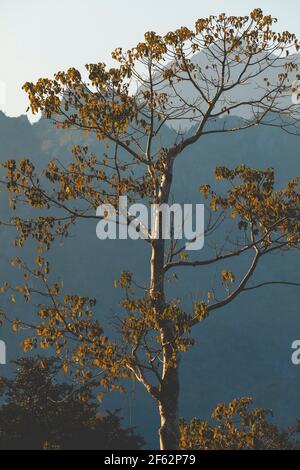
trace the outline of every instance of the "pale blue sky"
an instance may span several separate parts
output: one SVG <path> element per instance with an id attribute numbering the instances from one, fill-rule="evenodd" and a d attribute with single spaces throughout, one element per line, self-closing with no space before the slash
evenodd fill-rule
<path id="1" fill-rule="evenodd" d="M 255 7 L 259 7 L 279 19 L 278 28 L 295 32 L 300 38 L 300 0 L 247 0 L 241 1 L 235 0 L 117 0 L 111 1 L 103 0 L 0 0 L 0 50 L 1 56 L 0 79 L 0 107 L 7 115 L 16 116 L 25 112 L 27 105 L 26 95 L 20 90 L 24 81 L 33 81 L 42 76 L 51 76 L 55 71 L 64 69 L 70 66 L 75 66 L 81 69 L 85 63 L 103 61 L 111 64 L 110 51 L 119 46 L 126 48 L 133 46 L 141 40 L 145 31 L 152 30 L 162 33 L 183 25 L 192 26 L 197 18 L 222 12 L 230 14 L 246 14 Z M 7 91 L 4 98 L 4 87 Z"/>

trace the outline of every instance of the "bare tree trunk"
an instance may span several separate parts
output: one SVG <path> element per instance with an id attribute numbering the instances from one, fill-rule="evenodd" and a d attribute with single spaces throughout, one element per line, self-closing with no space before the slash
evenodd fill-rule
<path id="1" fill-rule="evenodd" d="M 179 392 L 179 361 L 177 361 L 176 366 L 168 369 L 162 383 L 161 395 L 159 403 L 160 425 L 159 435 L 160 439 L 160 450 L 177 450 L 179 447 Z"/>
<path id="2" fill-rule="evenodd" d="M 179 446 L 179 361 L 178 353 L 174 356 L 174 351 L 173 347 L 175 335 L 174 326 L 171 320 L 164 320 L 163 313 L 166 307 L 165 290 L 164 282 L 165 274 L 164 270 L 165 252 L 165 239 L 152 240 L 151 272 L 150 293 L 154 309 L 159 320 L 162 348 L 163 366 L 158 401 L 160 419 L 160 426 L 159 433 L 161 450 L 177 450 Z M 168 203 L 170 191 L 172 183 L 172 162 L 164 175 L 162 182 L 159 203 L 162 204 Z M 159 224 L 158 219 L 155 223 Z"/>
<path id="3" fill-rule="evenodd" d="M 175 334 L 173 325 L 171 321 L 162 319 L 163 313 L 166 306 L 164 287 L 164 240 L 158 240 L 153 243 L 151 263 L 151 286 L 150 290 L 153 303 L 156 313 L 158 316 L 161 328 L 161 334 L 163 361 L 162 379 L 158 402 L 160 418 L 160 426 L 159 433 L 161 450 L 176 450 L 179 446 L 179 434 L 178 423 L 179 417 L 178 413 L 179 391 L 179 361 L 178 356 L 174 357 L 173 344 Z"/>

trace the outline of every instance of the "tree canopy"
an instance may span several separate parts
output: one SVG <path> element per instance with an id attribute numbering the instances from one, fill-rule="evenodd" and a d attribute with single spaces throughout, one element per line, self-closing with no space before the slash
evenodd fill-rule
<path id="1" fill-rule="evenodd" d="M 144 443 L 143 438 L 137 434 L 134 430 L 122 427 L 121 420 L 117 414 L 102 412 L 99 408 L 99 403 L 93 397 L 93 390 L 91 386 L 79 387 L 74 384 L 64 382 L 59 359 L 37 356 L 18 359 L 15 363 L 15 373 L 13 378 L 0 377 L 0 395 L 2 403 L 0 407 L 0 448 L 4 450 L 12 449 L 23 450 L 31 449 L 40 450 L 45 449 L 70 450 L 83 449 L 81 450 L 140 449 Z"/>

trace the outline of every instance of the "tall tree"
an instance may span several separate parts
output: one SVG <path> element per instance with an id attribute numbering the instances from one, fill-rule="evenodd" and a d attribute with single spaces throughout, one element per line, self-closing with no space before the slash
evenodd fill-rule
<path id="1" fill-rule="evenodd" d="M 26 283 L 18 288 L 27 300 L 38 291 L 46 300 L 39 306 L 36 336 L 26 339 L 24 347 L 31 350 L 37 343 L 46 348 L 54 344 L 59 355 L 65 354 L 66 369 L 72 363 L 79 368 L 76 373 L 88 379 L 88 367 L 102 373 L 100 384 L 110 389 L 120 387 L 119 378 L 129 377 L 141 383 L 156 403 L 160 414 L 160 449 L 176 449 L 179 444 L 178 410 L 180 355 L 192 346 L 191 330 L 213 312 L 231 303 L 242 293 L 263 285 L 248 286 L 263 257 L 280 250 L 293 249 L 299 242 L 299 195 L 297 178 L 281 191 L 274 190 L 274 174 L 272 170 L 257 170 L 241 166 L 232 170 L 224 167 L 217 168 L 216 177 L 229 185 L 228 191 L 221 196 L 206 184 L 200 190 L 210 202 L 206 236 L 220 228 L 221 222 L 232 216 L 243 236 L 221 244 L 213 255 L 206 259 L 187 252 L 189 239 L 181 244 L 140 228 L 149 247 L 149 286 L 138 296 L 135 292 L 140 284 L 131 273 L 122 273 L 119 284 L 126 292 L 118 322 L 119 340 L 107 337 L 98 321 L 91 318 L 94 301 L 77 295 L 61 297 L 61 287 L 48 281 L 49 264 L 43 253 L 45 246 L 48 250 L 56 237 L 67 236 L 70 227 L 81 219 L 98 219 L 94 213 L 100 204 L 110 204 L 119 212 L 119 197 L 127 195 L 130 202 L 140 201 L 161 206 L 170 202 L 176 160 L 184 151 L 206 136 L 237 132 L 258 125 L 277 126 L 288 132 L 297 133 L 297 108 L 291 101 L 291 83 L 296 66 L 289 52 L 300 49 L 294 34 L 273 31 L 275 19 L 256 8 L 248 17 L 221 16 L 198 19 L 193 30 L 183 27 L 163 36 L 148 31 L 143 42 L 127 52 L 117 48 L 111 56 L 117 61 L 116 67 L 108 69 L 103 63 L 86 65 L 87 78 L 74 68 L 56 74 L 54 79 L 40 79 L 35 83 L 26 83 L 24 89 L 28 94 L 33 113 L 40 112 L 62 129 L 75 128 L 106 142 L 107 150 L 103 156 L 91 154 L 86 146 L 73 148 L 73 161 L 67 167 L 57 160 L 49 163 L 42 177 L 38 176 L 30 160 L 8 161 L 3 164 L 6 174 L 2 181 L 11 193 L 12 207 L 25 202 L 37 210 L 38 215 L 30 220 L 17 216 L 12 221 L 18 231 L 17 245 L 22 246 L 28 237 L 36 239 L 39 245 L 36 269 L 32 270 L 20 260 L 15 261 L 25 269 Z M 236 274 L 229 270 L 220 272 L 219 286 L 213 286 L 210 292 L 185 311 L 179 300 L 166 298 L 165 279 L 177 269 L 212 266 L 226 260 L 230 261 L 244 256 L 245 272 Z M 165 142 L 164 135 L 166 125 L 178 129 L 172 143 Z M 234 128 L 228 115 L 242 113 L 245 117 Z M 28 276 L 36 277 L 41 284 L 39 289 L 30 285 Z M 125 223 L 132 224 L 132 215 L 120 211 Z M 158 210 L 153 223 L 159 227 L 160 214 Z M 21 323 L 16 321 L 13 328 L 18 329 Z M 204 60 L 198 62 L 198 51 Z M 206 156 L 199 155 L 199 164 Z M 5 283 L 3 290 L 11 288 Z"/>

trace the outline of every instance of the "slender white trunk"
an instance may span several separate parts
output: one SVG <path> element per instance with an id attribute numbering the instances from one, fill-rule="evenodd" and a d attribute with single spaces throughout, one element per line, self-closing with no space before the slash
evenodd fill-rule
<path id="1" fill-rule="evenodd" d="M 163 319 L 163 313 L 166 305 L 164 279 L 165 241 L 161 239 L 152 241 L 151 272 L 150 292 L 152 303 L 159 321 L 162 346 L 163 366 L 158 403 L 160 419 L 160 427 L 159 431 L 160 445 L 160 450 L 177 450 L 179 446 L 179 417 L 178 413 L 179 395 L 179 362 L 178 357 L 174 357 L 173 344 L 175 333 L 172 321 Z M 172 180 L 172 168 L 170 167 L 163 178 L 159 200 L 160 204 L 168 203 Z M 159 224 L 158 219 L 155 223 Z"/>
<path id="2" fill-rule="evenodd" d="M 178 408 L 179 404 L 179 369 L 177 363 L 176 367 L 169 368 L 163 382 L 161 394 L 161 398 L 159 403 L 160 425 L 159 435 L 160 439 L 160 450 L 177 450 L 179 447 L 179 412 Z"/>
<path id="3" fill-rule="evenodd" d="M 150 291 L 153 305 L 160 321 L 161 339 L 163 347 L 162 350 L 163 362 L 162 379 L 158 402 L 160 418 L 160 426 L 159 433 L 161 450 L 177 450 L 179 445 L 178 412 L 179 390 L 179 362 L 178 358 L 174 358 L 174 353 L 172 345 L 175 334 L 171 320 L 162 320 L 162 314 L 165 308 L 164 279 L 163 262 L 164 264 L 164 241 L 158 240 L 153 246 L 152 250 L 151 265 L 151 287 Z"/>

